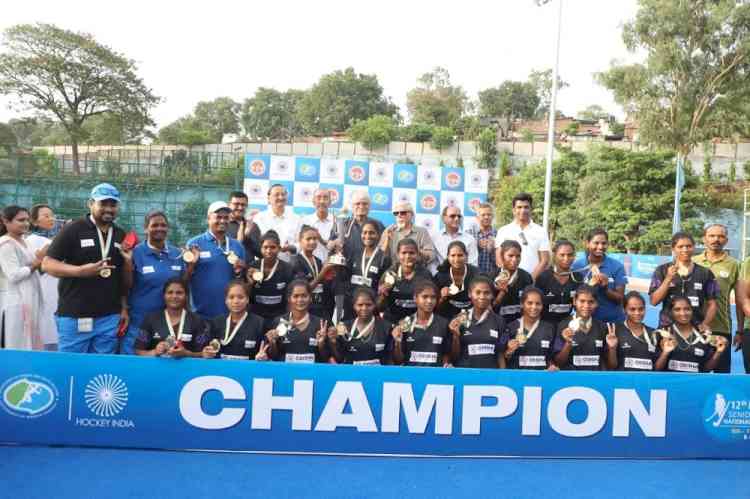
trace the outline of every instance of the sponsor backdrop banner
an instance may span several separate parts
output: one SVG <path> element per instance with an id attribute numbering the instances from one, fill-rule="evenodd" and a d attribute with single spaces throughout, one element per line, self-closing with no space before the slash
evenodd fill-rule
<path id="1" fill-rule="evenodd" d="M 432 230 L 440 226 L 440 213 L 445 206 L 451 205 L 460 207 L 465 216 L 464 227 L 468 228 L 476 223 L 476 209 L 479 204 L 487 201 L 489 171 L 473 167 L 462 168 L 431 166 L 303 156 L 247 155 L 245 157 L 245 171 L 244 190 L 248 194 L 250 208 L 262 210 L 267 209 L 267 193 L 269 186 L 278 183 L 286 186 L 289 193 L 288 201 L 296 213 L 305 214 L 313 212 L 312 197 L 318 185 L 333 191 L 332 208 L 336 211 L 349 204 L 350 195 L 357 190 L 367 190 L 372 200 L 371 215 L 387 225 L 395 222 L 391 211 L 396 202 L 407 200 L 415 206 L 417 224 Z"/>
<path id="2" fill-rule="evenodd" d="M 543 372 L 356 366 L 309 365 L 189 359 L 148 358 L 13 351 L 0 351 L 0 442 L 27 444 L 53 444 L 168 449 L 234 450 L 239 451 L 369 454 L 663 458 L 750 458 L 750 377 L 718 375 Z"/>

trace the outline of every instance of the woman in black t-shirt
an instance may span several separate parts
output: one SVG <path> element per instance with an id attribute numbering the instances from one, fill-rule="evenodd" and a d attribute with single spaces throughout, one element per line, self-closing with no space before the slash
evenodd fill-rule
<path id="1" fill-rule="evenodd" d="M 355 319 L 339 324 L 336 328 L 335 337 L 329 337 L 329 346 L 337 363 L 360 365 L 384 365 L 388 359 L 387 352 L 389 351 L 392 325 L 375 315 L 375 295 L 369 287 L 360 286 L 355 289 L 353 296 Z"/>
<path id="2" fill-rule="evenodd" d="M 422 268 L 417 266 L 418 248 L 417 242 L 410 238 L 399 241 L 397 247 L 398 262 L 384 273 L 380 281 L 378 293 L 378 309 L 383 311 L 383 318 L 394 324 L 398 322 L 405 317 L 414 314 L 417 308 L 415 301 L 415 284 L 417 280 L 422 279 L 431 280 L 431 275 Z"/>
<path id="3" fill-rule="evenodd" d="M 667 371 L 676 372 L 710 372 L 716 367 L 722 354 L 728 347 L 728 342 L 726 338 L 720 335 L 711 336 L 705 335 L 696 329 L 693 322 L 693 308 L 688 297 L 678 296 L 672 299 L 671 315 L 673 322 L 669 328 L 664 331 L 660 345 Z"/>
<path id="4" fill-rule="evenodd" d="M 140 327 L 140 331 L 135 343 L 136 354 L 143 356 L 166 356 L 174 358 L 191 357 L 212 358 L 214 353 L 207 346 L 210 339 L 207 323 L 197 315 L 187 310 L 188 296 L 188 289 L 186 284 L 180 277 L 172 277 L 165 282 L 163 295 L 166 308 L 146 315 Z"/>
<path id="5" fill-rule="evenodd" d="M 491 280 L 482 274 L 469 281 L 468 290 L 472 306 L 468 311 L 463 311 L 449 323 L 449 328 L 453 334 L 459 336 L 460 346 L 460 353 L 455 362 L 456 367 L 483 368 L 494 368 L 503 367 L 501 342 L 504 328 L 504 321 L 492 311 L 493 285 Z"/>
<path id="6" fill-rule="evenodd" d="M 563 239 L 557 241 L 553 247 L 553 265 L 539 274 L 535 282 L 534 286 L 542 291 L 544 307 L 542 313 L 542 320 L 557 327 L 560 322 L 571 315 L 573 302 L 576 288 L 583 282 L 584 274 L 577 272 L 572 272 L 571 268 L 575 258 L 575 247 L 571 242 Z"/>
<path id="7" fill-rule="evenodd" d="M 530 274 L 519 267 L 522 247 L 516 240 L 506 240 L 500 246 L 501 266 L 493 278 L 496 290 L 496 295 L 494 303 L 494 309 L 504 320 L 506 325 L 521 316 L 520 298 L 523 291 L 527 286 L 533 285 L 533 280 Z"/>
<path id="8" fill-rule="evenodd" d="M 606 345 L 605 340 L 608 330 L 604 323 L 592 317 L 597 306 L 596 291 L 590 286 L 583 284 L 577 289 L 574 304 L 576 313 L 575 317 L 564 320 L 558 324 L 557 333 L 554 345 L 555 363 L 560 369 L 569 370 L 604 370 L 606 359 Z"/>
<path id="9" fill-rule="evenodd" d="M 438 267 L 434 280 L 439 290 L 439 301 L 435 312 L 451 321 L 460 311 L 470 309 L 472 305 L 469 295 L 468 285 L 479 272 L 477 268 L 467 263 L 467 249 L 462 241 L 452 241 L 447 248 L 447 259 Z"/>
<path id="10" fill-rule="evenodd" d="M 512 369 L 551 370 L 558 370 L 553 361 L 553 350 L 556 331 L 554 325 L 542 319 L 543 301 L 543 294 L 537 287 L 527 287 L 523 292 L 521 297 L 522 309 L 522 316 L 506 326 L 503 336 L 505 366 Z"/>
<path id="11" fill-rule="evenodd" d="M 645 371 L 664 370 L 667 359 L 660 357 L 659 344 L 659 336 L 650 328 L 642 322 L 645 315 L 645 301 L 639 292 L 631 291 L 625 295 L 623 303 L 626 315 L 626 320 L 616 325 L 614 332 L 614 339 L 611 334 L 606 338 L 608 347 L 607 361 L 608 369 L 626 371 Z"/>
<path id="12" fill-rule="evenodd" d="M 335 305 L 333 287 L 333 279 L 337 270 L 336 266 L 327 263 L 323 264 L 313 253 L 321 237 L 316 228 L 304 224 L 300 230 L 299 238 L 300 252 L 291 259 L 293 279 L 305 279 L 309 282 L 312 293 L 312 302 L 310 306 L 310 313 L 331 322 Z"/>
<path id="13" fill-rule="evenodd" d="M 246 283 L 242 281 L 231 281 L 225 289 L 225 303 L 229 311 L 228 314 L 218 316 L 211 320 L 210 327 L 213 347 L 216 347 L 216 356 L 221 359 L 236 360 L 250 360 L 255 359 L 260 350 L 263 339 L 263 318 L 248 311 L 249 294 Z"/>
<path id="14" fill-rule="evenodd" d="M 269 343 L 267 354 L 270 359 L 278 361 L 294 363 L 302 363 L 327 362 L 329 358 L 329 352 L 326 346 L 326 340 L 329 329 L 328 321 L 312 315 L 309 312 L 312 296 L 311 290 L 306 280 L 294 280 L 288 285 L 287 298 L 289 305 L 289 312 L 273 321 L 272 329 L 266 333 L 266 338 Z"/>
<path id="15" fill-rule="evenodd" d="M 261 236 L 260 245 L 262 257 L 252 262 L 247 272 L 246 277 L 251 289 L 250 308 L 253 312 L 264 319 L 264 330 L 270 329 L 275 319 L 285 313 L 287 305 L 286 301 L 287 285 L 293 279 L 291 266 L 278 258 L 281 245 L 278 234 L 274 230 L 270 230 Z"/>
<path id="16" fill-rule="evenodd" d="M 354 246 L 346 250 L 345 255 L 348 264 L 345 274 L 342 278 L 344 282 L 344 319 L 348 321 L 355 317 L 352 298 L 352 292 L 360 287 L 368 288 L 377 293 L 380 280 L 383 274 L 392 264 L 390 257 L 381 250 L 378 245 L 381 235 L 378 223 L 374 221 L 367 221 L 362 225 L 361 234 L 362 247 Z"/>

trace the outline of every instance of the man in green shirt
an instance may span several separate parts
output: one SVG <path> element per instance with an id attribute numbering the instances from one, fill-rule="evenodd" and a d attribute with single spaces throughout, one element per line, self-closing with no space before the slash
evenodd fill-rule
<path id="1" fill-rule="evenodd" d="M 710 326 L 712 333 L 724 335 L 731 342 L 731 334 L 732 328 L 730 294 L 735 290 L 739 276 L 740 268 L 739 262 L 728 254 L 724 249 L 728 241 L 728 235 L 726 227 L 720 224 L 711 224 L 704 229 L 703 240 L 705 249 L 703 253 L 692 258 L 695 263 L 712 271 L 720 289 L 720 294 L 718 298 L 718 311 Z M 729 373 L 731 368 L 731 348 L 727 348 L 722 355 L 714 372 L 721 373 Z M 737 322 L 737 335 L 741 336 L 744 322 L 744 314 L 741 301 L 737 300 L 736 314 Z"/>
<path id="2" fill-rule="evenodd" d="M 736 292 L 736 299 L 738 308 L 741 306 L 746 317 L 750 317 L 750 256 L 742 264 L 740 275 L 737 285 Z M 744 325 L 744 331 L 737 333 L 734 340 L 735 350 L 742 349 L 745 369 L 746 374 L 750 374 L 750 320 Z"/>

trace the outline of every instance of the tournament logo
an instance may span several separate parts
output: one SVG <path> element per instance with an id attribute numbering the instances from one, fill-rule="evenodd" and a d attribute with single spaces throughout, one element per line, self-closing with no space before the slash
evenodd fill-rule
<path id="1" fill-rule="evenodd" d="M 31 374 L 22 374 L 9 379 L 0 388 L 0 393 L 2 397 L 1 404 L 4 410 L 11 415 L 24 418 L 34 418 L 42 416 L 53 410 L 59 398 L 57 389 L 51 381 L 43 377 Z"/>
<path id="2" fill-rule="evenodd" d="M 282 160 L 277 163 L 277 167 L 280 173 L 285 173 L 289 171 L 289 164 L 285 161 Z"/>
<path id="3" fill-rule="evenodd" d="M 479 188 L 482 187 L 482 176 L 477 174 L 473 174 L 470 178 L 470 182 L 471 186 L 475 188 Z"/>
<path id="4" fill-rule="evenodd" d="M 403 170 L 401 171 L 400 171 L 397 177 L 398 181 L 402 183 L 409 183 L 413 182 L 415 177 L 413 173 L 411 171 Z"/>
<path id="5" fill-rule="evenodd" d="M 388 196 L 381 192 L 377 192 L 379 193 L 375 193 L 372 199 L 373 204 L 377 205 L 382 206 L 386 205 L 388 201 Z"/>
<path id="6" fill-rule="evenodd" d="M 468 203 L 468 205 L 471 211 L 476 214 L 482 202 L 480 198 L 472 198 Z"/>
<path id="7" fill-rule="evenodd" d="M 434 227 L 434 223 L 432 219 L 427 218 L 423 220 L 422 221 L 422 226 L 428 230 L 432 231 Z"/>
<path id="8" fill-rule="evenodd" d="M 445 180 L 448 187 L 455 188 L 459 187 L 461 182 L 461 177 L 458 173 L 454 172 L 450 172 L 446 174 Z"/>
<path id="9" fill-rule="evenodd" d="M 337 164 L 335 163 L 329 163 L 326 167 L 326 172 L 329 177 L 333 177 L 337 175 L 339 170 Z"/>
<path id="10" fill-rule="evenodd" d="M 252 161 L 249 167 L 249 170 L 252 175 L 258 176 L 262 176 L 265 172 L 266 168 L 265 163 L 261 160 L 257 159 Z"/>
<path id="11" fill-rule="evenodd" d="M 398 202 L 401 203 L 411 202 L 411 200 L 410 196 L 406 193 L 402 193 L 404 192 L 400 193 L 398 198 Z"/>
<path id="12" fill-rule="evenodd" d="M 711 436 L 720 440 L 750 440 L 750 397 L 732 390 L 723 390 L 714 393 L 706 400 L 702 416 L 704 427 Z"/>
<path id="13" fill-rule="evenodd" d="M 434 210 L 437 205 L 437 198 L 433 195 L 429 194 L 422 197 L 421 201 L 421 205 L 422 209 L 427 210 Z"/>
<path id="14" fill-rule="evenodd" d="M 262 194 L 262 189 L 260 185 L 258 184 L 251 184 L 249 188 L 250 193 L 250 196 L 261 196 Z"/>
<path id="15" fill-rule="evenodd" d="M 120 413 L 125 407 L 128 401 L 128 390 L 126 384 L 117 376 L 110 374 L 100 374 L 90 380 L 85 389 L 85 398 L 86 404 L 91 412 L 100 417 L 113 417 Z"/>
<path id="16" fill-rule="evenodd" d="M 384 180 L 386 177 L 387 173 L 385 167 L 381 166 L 375 169 L 375 177 L 379 180 Z"/>
<path id="17" fill-rule="evenodd" d="M 456 199 L 452 197 L 448 197 L 446 204 L 448 207 L 455 208 L 453 207 L 458 207 L 458 203 Z"/>
<path id="18" fill-rule="evenodd" d="M 314 177 L 317 171 L 315 166 L 307 163 L 303 163 L 305 164 L 300 165 L 299 170 L 300 175 L 306 177 Z"/>
<path id="19" fill-rule="evenodd" d="M 365 169 L 360 166 L 354 166 L 350 169 L 349 173 L 351 180 L 355 182 L 362 182 L 365 178 Z"/>
<path id="20" fill-rule="evenodd" d="M 435 175 L 433 171 L 431 170 L 425 170 L 423 174 L 423 180 L 426 182 L 431 182 L 435 179 Z"/>
<path id="21" fill-rule="evenodd" d="M 301 197 L 301 201 L 311 201 L 313 192 L 309 187 L 303 187 L 300 193 Z"/>

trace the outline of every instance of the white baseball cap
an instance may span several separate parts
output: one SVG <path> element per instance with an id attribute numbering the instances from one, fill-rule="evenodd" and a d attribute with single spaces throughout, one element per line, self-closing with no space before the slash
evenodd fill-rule
<path id="1" fill-rule="evenodd" d="M 209 215 L 217 212 L 223 210 L 231 211 L 231 210 L 227 203 L 223 201 L 216 201 L 212 203 L 211 203 L 209 207 L 208 208 L 208 212 L 207 212 Z"/>

